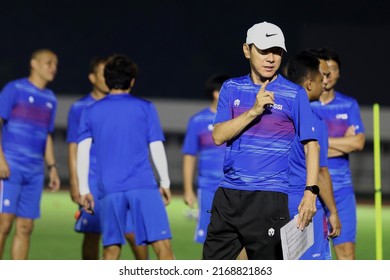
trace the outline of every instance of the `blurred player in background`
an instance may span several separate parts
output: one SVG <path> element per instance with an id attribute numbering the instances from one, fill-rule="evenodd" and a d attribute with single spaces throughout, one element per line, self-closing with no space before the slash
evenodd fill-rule
<path id="1" fill-rule="evenodd" d="M 46 162 L 49 176 L 49 188 L 53 191 L 57 191 L 60 187 L 60 180 L 58 175 L 54 152 L 53 140 L 51 134 L 54 130 L 54 124 L 57 106 L 57 100 L 55 95 L 51 90 L 46 88 L 47 84 L 53 81 L 57 72 L 58 59 L 56 54 L 48 49 L 39 49 L 32 54 L 30 62 L 30 73 L 28 77 L 9 82 L 3 89 L 0 95 L 0 178 L 0 258 L 2 258 L 6 241 L 15 220 L 16 225 L 11 252 L 11 259 L 28 259 L 30 240 L 34 225 L 34 220 L 40 217 L 40 203 L 45 179 L 44 162 Z"/>
<path id="2" fill-rule="evenodd" d="M 158 259 L 174 259 L 170 241 L 171 233 L 167 214 L 164 204 L 169 204 L 171 200 L 170 182 L 165 151 L 163 144 L 164 137 L 156 109 L 152 103 L 129 94 L 134 85 L 138 67 L 125 55 L 115 55 L 110 57 L 105 66 L 104 73 L 105 82 L 110 90 L 109 94 L 103 99 L 88 107 L 83 111 L 80 122 L 77 157 L 77 169 L 81 198 L 81 202 L 89 213 L 93 212 L 95 197 L 89 190 L 88 177 L 90 150 L 93 141 L 96 151 L 98 182 L 98 195 L 100 206 L 103 237 L 103 259 L 119 259 L 122 246 L 125 242 L 126 224 L 129 214 L 134 222 L 134 231 L 137 245 L 151 244 Z M 149 152 L 160 178 L 160 187 L 157 185 L 149 157 Z"/>
<path id="3" fill-rule="evenodd" d="M 68 117 L 67 142 L 69 143 L 68 148 L 68 163 L 70 179 L 70 192 L 72 201 L 79 205 L 80 201 L 79 187 L 77 175 L 77 145 L 78 131 L 81 113 L 88 106 L 105 97 L 109 90 L 104 79 L 104 68 L 107 58 L 96 57 L 91 61 L 90 65 L 88 78 L 92 86 L 92 91 L 88 94 L 74 103 L 69 110 Z M 99 251 L 101 231 L 100 216 L 100 208 L 98 200 L 95 200 L 94 215 L 86 212 L 81 206 L 76 215 L 77 220 L 75 226 L 76 231 L 84 234 L 82 245 L 82 259 L 89 260 L 99 259 Z M 94 145 L 92 145 L 90 157 L 89 178 L 89 185 L 94 196 L 97 197 L 97 189 L 98 179 L 97 172 L 96 153 Z M 136 246 L 134 236 L 131 226 L 130 220 L 130 227 L 127 231 L 126 238 L 133 251 L 135 258 L 141 260 L 148 259 L 147 246 Z"/>
<path id="4" fill-rule="evenodd" d="M 333 50 L 324 48 L 320 50 L 320 54 L 328 65 L 330 73 L 326 87 L 319 100 L 311 103 L 313 109 L 316 114 L 324 120 L 328 128 L 329 142 L 328 156 L 329 170 L 331 176 L 336 204 L 341 223 L 343 228 L 340 235 L 331 239 L 338 259 L 349 260 L 355 259 L 355 249 L 357 224 L 356 205 L 356 200 L 354 192 L 351 172 L 349 164 L 349 153 L 360 151 L 364 148 L 365 141 L 364 126 L 360 114 L 360 109 L 358 103 L 355 98 L 346 95 L 335 90 L 335 87 L 340 76 L 340 69 L 341 65 L 339 56 Z"/>
<path id="5" fill-rule="evenodd" d="M 330 246 L 328 238 L 328 230 L 325 211 L 319 198 L 321 198 L 332 211 L 330 236 L 334 237 L 340 235 L 341 225 L 338 216 L 333 194 L 330 177 L 327 166 L 328 137 L 325 123 L 314 114 L 315 118 L 315 129 L 317 133 L 320 147 L 320 174 L 318 182 L 319 188 L 319 197 L 317 197 L 317 211 L 313 218 L 314 234 L 314 244 L 302 255 L 300 259 L 305 260 L 331 260 Z M 289 59 L 286 70 L 288 79 L 297 84 L 301 85 L 306 91 L 310 102 L 318 100 L 327 82 L 328 69 L 323 69 L 324 77 L 320 70 L 320 60 L 314 55 L 307 53 L 301 53 Z M 289 206 L 291 219 L 298 214 L 299 205 L 305 191 L 311 190 L 305 190 L 306 172 L 305 152 L 302 144 L 296 136 L 293 143 L 289 162 L 290 166 L 289 173 Z"/>
<path id="6" fill-rule="evenodd" d="M 210 221 L 210 213 L 214 194 L 223 176 L 223 164 L 225 153 L 225 145 L 218 146 L 214 144 L 212 137 L 213 123 L 215 116 L 217 103 L 218 103 L 219 92 L 222 85 L 230 76 L 225 75 L 214 75 L 207 80 L 206 85 L 206 95 L 211 101 L 210 106 L 201 110 L 194 115 L 189 120 L 182 150 L 183 156 L 183 172 L 184 194 L 184 202 L 191 208 L 195 208 L 198 199 L 199 214 L 195 234 L 195 241 L 203 244 L 207 234 L 207 228 Z M 194 179 L 197 172 L 197 196 L 194 191 Z"/>

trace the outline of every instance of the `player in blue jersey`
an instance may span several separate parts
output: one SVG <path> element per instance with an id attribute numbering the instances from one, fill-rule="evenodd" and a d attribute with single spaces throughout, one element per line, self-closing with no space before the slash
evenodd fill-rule
<path id="1" fill-rule="evenodd" d="M 69 111 L 68 117 L 67 141 L 69 144 L 68 161 L 70 180 L 70 193 L 73 202 L 80 205 L 80 196 L 77 175 L 77 146 L 78 130 L 81 114 L 84 108 L 105 97 L 109 90 L 104 79 L 104 68 L 107 58 L 100 58 L 98 57 L 91 60 L 88 78 L 92 85 L 92 90 L 90 93 L 73 103 Z M 80 206 L 80 210 L 76 213 L 77 218 L 75 226 L 75 230 L 84 234 L 82 245 L 82 259 L 99 259 L 99 246 L 101 233 L 100 218 L 100 209 L 98 200 L 95 200 L 94 215 L 88 213 Z M 141 260 L 148 259 L 147 246 L 136 246 L 134 236 L 131 228 L 127 230 L 126 238 L 133 251 L 135 258 Z M 90 155 L 89 184 L 91 191 L 97 197 L 97 180 L 96 159 L 94 146 L 92 146 Z"/>
<path id="2" fill-rule="evenodd" d="M 129 214 L 134 222 L 134 231 L 137 245 L 151 244 L 156 254 L 158 259 L 174 259 L 171 247 L 171 233 L 168 219 L 164 203 L 168 204 L 171 200 L 170 185 L 167 162 L 163 144 L 164 138 L 157 112 L 153 104 L 143 99 L 135 97 L 129 93 L 135 82 L 137 67 L 126 55 L 113 55 L 106 64 L 104 71 L 104 77 L 110 92 L 105 98 L 84 109 L 81 117 L 79 129 L 79 141 L 77 153 L 77 170 L 82 204 L 88 212 L 92 213 L 94 206 L 94 196 L 90 192 L 88 184 L 88 170 L 91 144 L 93 140 L 96 152 L 98 183 L 98 197 L 100 205 L 103 240 L 103 259 L 119 259 L 121 252 L 121 247 L 125 242 L 126 224 Z M 149 157 L 149 152 L 160 178 L 160 189 L 157 184 Z"/>
<path id="3" fill-rule="evenodd" d="M 206 93 L 211 102 L 210 106 L 201 110 L 191 117 L 188 123 L 187 129 L 182 149 L 183 155 L 183 172 L 184 194 L 184 201 L 189 207 L 194 208 L 197 202 L 198 197 L 199 216 L 195 233 L 195 241 L 203 244 L 205 240 L 210 219 L 210 211 L 214 194 L 223 176 L 223 164 L 225 152 L 225 145 L 217 146 L 213 143 L 212 134 L 213 126 L 220 89 L 222 85 L 230 76 L 225 75 L 214 75 L 207 80 L 206 85 Z M 197 188 L 197 197 L 194 191 L 194 181 L 195 173 L 197 173 L 197 178 L 196 182 Z"/>
<path id="4" fill-rule="evenodd" d="M 355 250 L 357 219 L 356 212 L 356 202 L 349 163 L 349 153 L 360 151 L 364 148 L 365 141 L 364 126 L 360 115 L 360 111 L 358 103 L 355 98 L 346 95 L 335 90 L 336 84 L 340 76 L 340 60 L 338 55 L 333 51 L 329 49 L 321 49 L 320 54 L 327 62 L 330 72 L 328 82 L 325 90 L 320 97 L 320 100 L 311 104 L 314 111 L 317 114 L 325 121 L 328 129 L 329 142 L 328 157 L 328 164 L 333 186 L 333 189 L 339 216 L 343 228 L 340 236 L 331 239 L 338 259 L 355 259 Z"/>
<path id="5" fill-rule="evenodd" d="M 330 219 L 331 229 L 329 236 L 334 237 L 340 234 L 341 227 L 334 199 L 330 177 L 327 166 L 327 156 L 328 144 L 327 129 L 323 121 L 314 114 L 315 118 L 315 125 L 318 136 L 318 140 L 320 147 L 320 165 L 318 185 L 320 190 L 319 194 L 321 198 L 317 197 L 317 211 L 313 218 L 314 234 L 314 244 L 302 255 L 300 259 L 305 260 L 327 260 L 331 259 L 330 245 L 328 238 L 328 230 L 325 212 L 322 202 L 326 204 L 331 211 L 332 214 Z M 289 59 L 286 70 L 288 79 L 297 84 L 301 85 L 306 91 L 310 101 L 318 100 L 327 82 L 328 69 L 325 60 L 321 71 L 320 61 L 315 55 L 308 53 L 304 53 L 293 56 Z M 289 189 L 289 202 L 290 216 L 293 217 L 298 213 L 299 204 L 305 191 L 306 171 L 305 155 L 303 145 L 296 136 L 292 146 L 290 158 L 289 180 L 290 184 Z"/>
<path id="6" fill-rule="evenodd" d="M 255 25 L 248 30 L 246 41 L 243 45 L 243 53 L 250 63 L 250 74 L 226 81 L 221 88 L 213 133 L 214 142 L 218 145 L 226 144 L 224 167 L 224 176 L 214 196 L 210 222 L 203 252 L 203 259 L 235 259 L 242 249 L 246 249 L 248 259 L 283 259 L 279 229 L 289 221 L 288 198 L 288 160 L 293 139 L 297 133 L 306 148 L 307 174 L 306 185 L 311 186 L 317 185 L 319 162 L 319 148 L 310 105 L 304 89 L 277 74 L 285 49 L 284 36 L 280 28 L 270 23 L 264 22 Z M 299 208 L 298 228 L 303 229 L 309 224 L 316 210 L 316 194 L 306 191 Z"/>
<path id="7" fill-rule="evenodd" d="M 32 54 L 30 62 L 30 73 L 28 77 L 9 82 L 3 89 L 0 95 L 0 136 L 1 140 L 0 151 L 0 260 L 3 254 L 6 241 L 15 220 L 15 233 L 12 244 L 11 259 L 28 259 L 30 240 L 34 225 L 34 220 L 40 217 L 40 203 L 44 182 L 44 162 L 46 162 L 49 175 L 49 188 L 53 191 L 58 191 L 60 185 L 54 153 L 53 140 L 51 134 L 54 129 L 54 124 L 57 106 L 57 100 L 53 92 L 45 87 L 56 77 L 58 60 L 56 55 L 53 51 L 46 49 L 39 49 Z"/>

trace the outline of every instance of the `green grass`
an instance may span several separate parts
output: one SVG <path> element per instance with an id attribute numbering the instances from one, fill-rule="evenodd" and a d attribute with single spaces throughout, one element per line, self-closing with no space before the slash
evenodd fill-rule
<path id="1" fill-rule="evenodd" d="M 29 259 L 42 260 L 76 260 L 80 259 L 81 253 L 81 245 L 82 235 L 74 232 L 73 228 L 74 224 L 74 214 L 76 210 L 76 206 L 72 203 L 67 192 L 62 192 L 54 193 L 44 192 L 42 200 L 42 217 L 36 221 L 35 228 L 32 237 Z M 201 258 L 202 245 L 193 242 L 195 226 L 195 221 L 185 217 L 184 212 L 189 209 L 185 206 L 181 197 L 177 196 L 167 208 L 173 236 L 172 243 L 175 256 L 179 260 L 196 260 Z M 375 247 L 375 214 L 373 205 L 362 205 L 358 204 L 357 259 L 364 260 L 373 260 L 376 258 Z M 390 207 L 386 205 L 383 209 L 382 215 L 383 219 L 383 259 L 390 260 Z M 128 246 L 123 246 L 121 259 L 134 259 Z M 4 259 L 10 259 L 10 247 L 12 236 L 10 234 L 5 250 Z M 152 259 L 155 259 L 155 255 L 150 247 L 149 251 Z"/>

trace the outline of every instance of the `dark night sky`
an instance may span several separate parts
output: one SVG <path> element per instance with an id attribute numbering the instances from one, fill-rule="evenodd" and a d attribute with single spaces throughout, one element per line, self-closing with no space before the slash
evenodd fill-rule
<path id="1" fill-rule="evenodd" d="M 178 1 L 120 0 L 102 1 L 98 0 L 38 1 L 15 0 L 0 2 L 0 87 L 10 80 L 27 75 L 29 56 L 33 50 L 44 47 L 53 49 L 58 55 L 60 61 L 58 75 L 50 87 L 60 94 L 85 94 L 89 89 L 87 74 L 88 64 L 92 57 L 124 52 L 139 65 L 140 73 L 133 93 L 145 97 L 174 98 L 203 98 L 204 81 L 213 73 L 226 73 L 236 77 L 249 73 L 249 65 L 242 53 L 242 44 L 245 40 L 247 29 L 256 23 L 265 20 L 280 25 L 285 35 L 288 52 L 284 59 L 284 63 L 292 55 L 305 48 L 328 46 L 334 49 L 341 55 L 342 67 L 338 89 L 357 98 L 360 104 L 369 105 L 377 102 L 390 107 L 390 91 L 385 85 L 390 59 L 388 50 L 390 38 L 390 22 L 388 5 L 385 0 L 343 1 L 330 0 L 326 1 L 309 0 L 249 1 Z"/>

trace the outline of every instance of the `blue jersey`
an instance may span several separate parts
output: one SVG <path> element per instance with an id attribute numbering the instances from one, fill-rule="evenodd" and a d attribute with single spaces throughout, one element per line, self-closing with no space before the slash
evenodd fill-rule
<path id="1" fill-rule="evenodd" d="M 54 130 L 54 124 L 57 106 L 57 100 L 53 92 L 48 89 L 40 89 L 35 86 L 26 78 L 22 78 L 8 83 L 3 89 L 0 95 L 0 116 L 4 121 L 2 140 L 2 147 L 8 164 L 15 166 L 28 172 L 42 172 L 47 138 L 48 134 Z"/>
<path id="2" fill-rule="evenodd" d="M 239 136 L 228 141 L 226 150 L 224 168 L 224 177 L 221 183 L 222 187 L 244 190 L 261 190 L 288 193 L 288 161 L 292 142 L 297 132 L 301 141 L 313 139 L 317 139 L 313 121 L 312 112 L 306 92 L 303 88 L 278 75 L 276 79 L 268 84 L 266 90 L 274 93 L 274 106 L 266 108 L 264 113 L 255 119 Z M 255 102 L 256 96 L 261 87 L 253 83 L 249 75 L 231 79 L 223 84 L 220 93 L 215 123 L 225 122 L 238 116 L 251 108 Z"/>
<path id="3" fill-rule="evenodd" d="M 98 187 L 100 197 L 113 193 L 136 189 L 157 188 L 157 185 L 149 158 L 149 143 L 156 141 L 163 141 L 164 137 L 156 109 L 152 103 L 142 99 L 125 93 L 121 94 L 110 94 L 84 110 L 81 117 L 79 131 L 79 142 L 87 138 L 92 138 L 95 146 L 96 144 L 97 167 L 99 179 Z"/>
<path id="4" fill-rule="evenodd" d="M 289 182 L 290 186 L 289 193 L 294 192 L 301 192 L 303 197 L 304 188 L 306 185 L 306 162 L 303 144 L 300 140 L 298 135 L 296 135 L 293 142 L 290 154 L 289 165 L 290 165 L 289 172 Z M 327 155 L 328 147 L 328 138 L 327 129 L 325 124 L 323 120 L 319 119 L 317 115 L 313 114 L 314 118 L 314 124 L 318 139 L 318 143 L 320 147 L 320 154 L 319 167 L 328 167 L 328 159 Z"/>
<path id="5" fill-rule="evenodd" d="M 97 100 L 94 99 L 90 93 L 73 103 L 70 109 L 68 114 L 67 129 L 67 143 L 77 143 L 78 137 L 79 125 L 82 111 L 87 107 L 96 102 Z M 95 146 L 92 144 L 90 152 L 90 160 L 89 175 L 96 175 L 96 171 L 97 167 Z"/>
<path id="6" fill-rule="evenodd" d="M 203 189 L 208 189 L 214 191 L 218 188 L 220 182 L 223 177 L 223 166 L 225 151 L 225 145 L 216 146 L 212 138 L 213 122 L 216 115 L 208 108 L 206 108 L 192 116 L 188 124 L 184 142 L 182 150 L 183 154 L 187 154 L 195 156 L 198 156 L 198 188 Z"/>
<path id="7" fill-rule="evenodd" d="M 329 137 L 343 137 L 349 126 L 354 125 L 356 130 L 356 134 L 360 133 L 364 133 L 364 126 L 360 114 L 360 110 L 357 101 L 353 98 L 335 91 L 335 97 L 329 104 L 323 104 L 318 101 L 311 103 L 314 112 L 324 120 L 327 126 Z M 329 169 L 333 185 L 334 192 L 344 188 L 353 192 L 352 177 L 349 165 L 349 156 L 348 154 L 338 157 L 333 157 L 328 159 Z"/>

